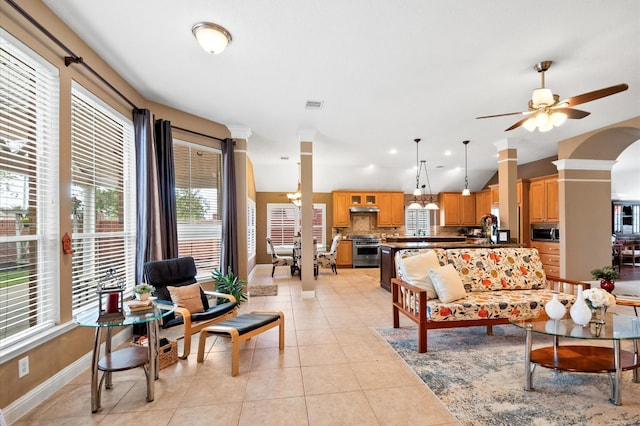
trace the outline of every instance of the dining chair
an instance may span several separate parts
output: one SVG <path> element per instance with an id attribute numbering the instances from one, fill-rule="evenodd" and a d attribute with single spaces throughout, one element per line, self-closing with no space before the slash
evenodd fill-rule
<path id="1" fill-rule="evenodd" d="M 282 256 L 278 255 L 272 242 L 268 236 L 266 239 L 271 254 L 272 262 L 272 272 L 271 276 L 274 277 L 275 268 L 278 266 L 290 266 L 290 273 L 292 277 L 296 268 L 293 256 Z"/>
<path id="2" fill-rule="evenodd" d="M 329 252 L 324 252 L 318 253 L 317 259 L 319 266 L 327 268 L 331 268 L 332 272 L 337 273 L 336 259 L 337 253 L 337 248 L 341 237 L 338 233 L 333 239 Z"/>

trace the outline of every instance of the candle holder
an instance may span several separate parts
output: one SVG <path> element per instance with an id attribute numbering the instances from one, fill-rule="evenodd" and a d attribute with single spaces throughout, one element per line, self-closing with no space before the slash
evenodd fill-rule
<path id="1" fill-rule="evenodd" d="M 123 295 L 125 288 L 124 280 L 120 279 L 116 276 L 115 269 L 111 268 L 106 271 L 106 272 L 104 277 L 98 282 L 96 290 L 98 297 L 99 314 L 98 321 L 105 321 L 120 320 L 124 318 Z M 106 302 L 103 308 L 103 302 L 106 297 Z"/>

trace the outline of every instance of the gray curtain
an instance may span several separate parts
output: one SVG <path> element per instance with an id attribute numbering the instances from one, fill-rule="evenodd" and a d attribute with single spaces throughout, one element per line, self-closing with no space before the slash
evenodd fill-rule
<path id="1" fill-rule="evenodd" d="M 238 263 L 237 259 L 238 253 L 237 230 L 237 224 L 235 220 L 236 208 L 237 204 L 236 195 L 235 165 L 234 160 L 234 143 L 233 139 L 227 138 L 222 143 L 223 182 L 222 223 L 221 271 L 226 274 L 230 266 L 234 274 L 238 274 Z"/>
<path id="2" fill-rule="evenodd" d="M 173 145 L 171 125 L 169 121 L 158 119 L 155 123 L 155 144 L 157 164 L 158 182 L 158 197 L 160 202 L 159 209 L 159 224 L 161 235 L 160 253 L 161 259 L 170 259 L 178 257 L 177 216 L 176 209 L 175 186 L 175 175 Z"/>
<path id="3" fill-rule="evenodd" d="M 136 258 L 135 271 L 136 283 L 142 282 L 144 263 L 153 257 L 153 244 L 149 244 L 155 240 L 154 220 L 155 214 L 154 199 L 157 195 L 157 175 L 155 169 L 156 162 L 153 135 L 152 115 L 148 109 L 133 109 L 133 115 L 136 157 L 136 209 L 137 213 L 136 224 Z"/>

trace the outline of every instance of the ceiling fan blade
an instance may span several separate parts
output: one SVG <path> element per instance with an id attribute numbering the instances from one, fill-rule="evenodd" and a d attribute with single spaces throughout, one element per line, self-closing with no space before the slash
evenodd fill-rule
<path id="1" fill-rule="evenodd" d="M 505 132 L 508 131 L 515 129 L 521 126 L 525 121 L 529 119 L 529 117 L 526 117 L 521 120 L 517 122 L 505 130 Z"/>
<path id="2" fill-rule="evenodd" d="M 513 113 L 508 113 L 493 115 L 484 116 L 476 117 L 476 119 L 481 119 L 499 117 L 505 116 L 520 115 L 527 115 L 530 113 L 528 112 L 511 112 Z"/>
<path id="3" fill-rule="evenodd" d="M 570 107 L 595 100 L 618 93 L 627 90 L 629 86 L 626 83 L 617 85 L 589 92 L 569 98 L 561 102 L 562 103 Z"/>
<path id="4" fill-rule="evenodd" d="M 561 112 L 565 114 L 566 114 L 568 119 L 581 119 L 591 114 L 590 113 L 590 112 L 585 111 L 576 109 L 568 108 L 554 108 L 553 111 L 556 112 Z"/>

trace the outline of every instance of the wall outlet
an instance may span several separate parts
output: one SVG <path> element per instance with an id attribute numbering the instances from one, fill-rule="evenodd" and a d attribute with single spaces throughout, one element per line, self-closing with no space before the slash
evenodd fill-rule
<path id="1" fill-rule="evenodd" d="M 19 371 L 18 372 L 18 377 L 21 378 L 29 374 L 29 357 L 27 356 L 19 360 L 18 367 Z"/>

